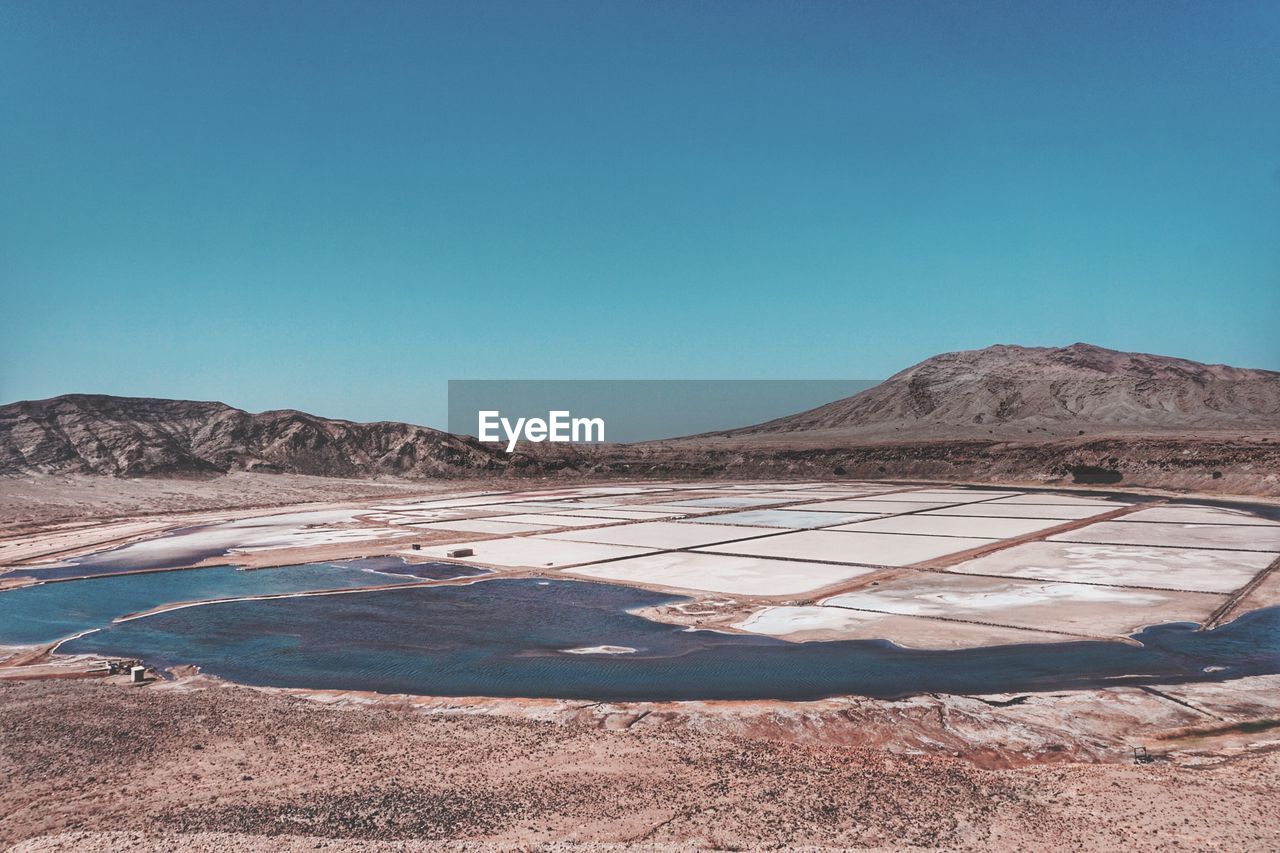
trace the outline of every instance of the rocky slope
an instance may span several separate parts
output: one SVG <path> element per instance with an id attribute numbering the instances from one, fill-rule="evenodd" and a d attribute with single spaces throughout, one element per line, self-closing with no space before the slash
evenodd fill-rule
<path id="1" fill-rule="evenodd" d="M 1065 435 L 1220 430 L 1233 431 L 1280 430 L 1280 373 L 1199 363 L 1165 356 L 1121 352 L 1081 343 L 1062 348 L 1032 348 L 1003 345 L 936 356 L 898 373 L 872 389 L 822 407 L 755 426 L 718 433 L 729 438 L 804 433 L 905 439 L 942 437 L 955 438 L 1036 434 Z"/>
<path id="2" fill-rule="evenodd" d="M 76 395 L 0 406 L 0 474 L 35 473 L 178 477 L 245 471 L 344 477 L 424 478 L 526 474 L 571 477 L 840 477 L 1125 485 L 1238 494 L 1280 494 L 1280 374 L 1078 345 L 1058 349 L 1000 346 L 933 357 L 856 396 L 757 426 L 669 441 L 622 446 L 525 445 L 512 456 L 498 446 L 402 423 L 357 424 L 285 410 L 253 414 L 219 403 Z"/>
<path id="3" fill-rule="evenodd" d="M 373 476 L 434 477 L 474 474 L 502 467 L 492 447 L 432 429 L 393 422 L 364 424 L 328 419 L 286 409 L 253 414 L 221 403 L 114 397 L 102 395 L 68 395 L 47 400 L 20 402 L 0 407 L 0 473 L 73 473 L 129 477 L 213 475 L 234 471 L 259 471 L 339 477 Z"/>

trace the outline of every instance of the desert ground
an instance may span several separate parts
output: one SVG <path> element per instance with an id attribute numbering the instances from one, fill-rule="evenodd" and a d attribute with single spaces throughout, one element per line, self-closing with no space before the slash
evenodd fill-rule
<path id="1" fill-rule="evenodd" d="M 982 696 L 926 695 L 891 701 L 842 696 L 814 702 L 603 702 L 431 697 L 234 686 L 188 667 L 138 685 L 121 676 L 87 675 L 93 661 L 23 647 L 0 652 L 0 842 L 22 850 L 208 849 L 453 849 L 457 846 L 742 849 L 780 846 L 1013 850 L 1031 847 L 1271 850 L 1280 844 L 1274 802 L 1280 791 L 1280 677 Z M 734 633 L 761 633 L 794 642 L 884 637 L 907 647 L 946 649 L 1076 639 L 1123 640 L 1146 624 L 1182 620 L 1214 625 L 1280 600 L 1280 525 L 1265 514 L 1153 493 L 1114 497 L 1073 490 L 968 489 L 938 483 L 760 482 L 521 485 L 285 482 L 269 496 L 273 475 L 244 475 L 244 483 L 143 483 L 99 499 L 73 482 L 26 482 L 5 493 L 6 506 L 24 505 L 25 520 L 0 541 L 8 586 L 27 584 L 43 565 L 121 545 L 152 548 L 160 532 L 201 525 L 214 530 L 278 513 L 321 513 L 329 522 L 284 528 L 263 544 L 204 562 L 267 566 L 377 554 L 486 566 L 498 577 L 575 577 L 684 594 L 691 600 L 643 614 L 653 619 Z M 1137 765 L 1135 746 L 1155 759 Z"/>
<path id="2" fill-rule="evenodd" d="M 1280 753 L 1237 726 L 1175 728 L 1150 741 L 1162 759 L 1145 765 L 1070 755 L 1067 743 L 1046 742 L 1038 753 L 1016 754 L 1036 720 L 1076 710 L 1098 716 L 1098 697 L 1058 696 L 1059 710 L 1009 711 L 977 700 L 819 703 L 813 707 L 596 708 L 564 707 L 446 709 L 429 703 L 338 701 L 230 687 L 165 684 L 142 688 L 98 683 L 30 682 L 1 684 L 4 784 L 0 840 L 17 850 L 230 849 L 447 849 L 464 839 L 468 848 L 527 849 L 540 846 L 738 849 L 785 846 L 882 849 L 1272 850 L 1280 841 L 1275 815 Z M 929 741 L 981 736 L 988 746 L 967 754 Z"/>

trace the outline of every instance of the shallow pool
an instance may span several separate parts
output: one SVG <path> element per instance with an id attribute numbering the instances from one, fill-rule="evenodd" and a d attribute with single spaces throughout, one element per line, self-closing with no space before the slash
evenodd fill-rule
<path id="1" fill-rule="evenodd" d="M 0 645 L 30 645 L 43 644 L 110 623 L 112 619 L 175 602 L 356 587 L 368 587 L 412 582 L 416 579 L 367 570 L 356 560 L 343 565 L 315 564 L 246 571 L 229 566 L 108 576 L 39 584 L 0 592 Z"/>

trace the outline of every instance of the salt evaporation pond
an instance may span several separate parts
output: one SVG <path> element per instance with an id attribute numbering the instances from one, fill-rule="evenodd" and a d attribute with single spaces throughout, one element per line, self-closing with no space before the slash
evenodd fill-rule
<path id="1" fill-rule="evenodd" d="M 942 651 L 908 650 L 877 640 L 794 644 L 770 638 L 688 630 L 647 620 L 626 611 L 682 599 L 642 590 L 581 581 L 492 580 L 465 586 L 404 588 L 348 595 L 223 603 L 172 611 L 113 625 L 65 644 L 62 651 L 142 658 L 159 667 L 195 663 L 210 673 L 250 685 L 460 696 L 544 697 L 623 701 L 698 699 L 809 699 L 848 694 L 894 697 L 927 692 L 986 693 L 1222 679 L 1280 672 L 1280 607 L 1256 611 L 1210 632 L 1188 624 L 1157 625 L 1136 635 L 1141 647 L 1117 642 L 1080 642 Z M 634 653 L 616 655 L 569 653 L 602 646 L 636 649 Z"/>
<path id="2" fill-rule="evenodd" d="M 350 523 L 365 511 L 352 509 L 311 511 L 254 517 L 173 530 L 162 535 L 45 566 L 22 567 L 20 574 L 46 580 L 105 575 L 148 569 L 175 568 L 193 565 L 204 560 L 229 555 L 232 551 L 308 546 L 338 542 L 362 541 L 378 536 L 406 536 L 404 532 L 388 534 L 373 528 L 335 528 L 331 525 Z"/>

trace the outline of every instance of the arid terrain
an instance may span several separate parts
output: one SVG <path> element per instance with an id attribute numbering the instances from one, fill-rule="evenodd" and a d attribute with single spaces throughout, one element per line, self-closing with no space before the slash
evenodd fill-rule
<path id="1" fill-rule="evenodd" d="M 578 849 L 747 849 L 802 846 L 819 848 L 1018 850 L 1034 848 L 1272 850 L 1280 840 L 1273 804 L 1280 790 L 1280 675 L 1230 681 L 977 696 L 927 695 L 892 701 L 848 697 L 809 702 L 629 702 L 421 697 L 238 687 L 188 669 L 138 686 L 119 676 L 83 677 L 88 661 L 19 654 L 0 669 L 0 842 L 22 850 L 222 850 L 519 848 Z M 481 497 L 452 501 L 438 491 L 422 497 L 392 499 L 407 515 L 460 501 L 461 522 L 508 523 L 535 508 L 526 498 L 493 516 Z M 239 563 L 333 558 L 326 546 L 246 554 Z M 187 524 L 192 518 L 161 513 L 86 526 Z M 629 499 L 657 513 L 663 487 L 649 485 Z M 1275 583 L 1246 590 L 1258 607 L 1275 602 Z M 206 511 L 205 520 L 272 512 L 259 509 Z M 952 495 L 942 487 L 898 487 L 907 496 Z M 1069 515 L 1117 514 L 1084 499 Z M 9 542 L 61 541 L 54 530 Z M 811 495 L 852 488 L 835 483 L 811 486 Z M 77 538 L 71 552 L 95 551 L 92 538 Z M 714 493 L 714 486 L 688 492 L 693 505 Z M 475 537 L 473 533 L 440 531 L 441 542 Z M 724 489 L 731 503 L 750 493 L 741 486 Z M 1146 749 L 1154 760 L 1136 765 L 1134 748 Z M 892 496 L 895 487 L 862 485 L 869 492 Z M 729 514 L 738 510 L 703 507 L 697 512 Z M 355 501 L 371 507 L 387 497 Z"/>
<path id="2" fill-rule="evenodd" d="M 287 411 L 253 415 L 221 405 L 81 396 L 6 406 L 0 419 L 0 569 L 3 587 L 30 587 L 44 566 L 125 546 L 153 555 L 176 530 L 216 539 L 257 524 L 259 544 L 193 562 L 258 568 L 377 555 L 446 562 L 460 545 L 496 579 L 579 578 L 688 597 L 643 611 L 653 621 L 796 642 L 887 638 L 906 648 L 961 649 L 1080 640 L 1123 642 L 1143 625 L 1184 620 L 1210 627 L 1280 601 L 1275 512 L 1280 483 L 1275 375 L 1077 346 L 1055 351 L 1001 348 L 936 357 L 855 398 L 758 427 L 637 446 L 543 447 L 530 456 L 403 424 L 356 425 Z M 895 699 L 614 702 L 441 696 L 236 686 L 187 666 L 137 684 L 99 670 L 99 660 L 38 645 L 0 649 L 0 843 L 19 850 L 584 849 L 922 848 L 955 850 L 1274 849 L 1280 845 L 1280 675 L 978 695 L 930 693 Z M 287 511 L 297 523 L 266 521 Z"/>
<path id="3" fill-rule="evenodd" d="M 416 709 L 413 705 L 335 705 L 241 688 L 159 689 L 83 683 L 0 684 L 3 781 L 0 841 L 22 850 L 231 849 L 453 849 L 447 843 L 466 840 L 469 848 L 534 846 L 750 849 L 784 846 L 877 849 L 1271 850 L 1280 842 L 1273 805 L 1280 792 L 1280 754 L 1273 748 L 1222 747 L 1211 734 L 1185 740 L 1188 751 L 1150 764 L 1074 762 L 1057 756 L 976 763 L 947 749 L 868 743 L 866 735 L 897 715 L 938 734 L 975 724 L 969 715 L 926 702 L 813 716 L 810 722 L 832 731 L 788 729 L 769 708 L 703 714 L 694 725 L 663 713 L 592 715 L 561 719 Z M 995 741 L 1020 727 L 997 716 L 986 732 Z"/>

